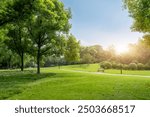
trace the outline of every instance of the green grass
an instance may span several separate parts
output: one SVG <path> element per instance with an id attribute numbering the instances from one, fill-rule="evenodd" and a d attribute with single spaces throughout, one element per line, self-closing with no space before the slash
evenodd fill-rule
<path id="1" fill-rule="evenodd" d="M 93 72 L 97 72 L 98 68 L 100 67 L 99 64 L 88 64 L 90 65 L 86 64 L 82 64 L 84 65 L 75 65 L 63 66 L 62 69 L 74 70 L 79 71 L 84 71 Z M 139 75 L 150 76 L 150 71 L 148 70 L 123 70 L 123 74 L 134 75 Z M 105 69 L 105 73 L 116 74 L 120 74 L 120 70 L 110 69 L 106 70 Z"/>
<path id="2" fill-rule="evenodd" d="M 123 74 L 134 75 L 139 75 L 150 76 L 150 71 L 148 70 L 123 70 Z M 120 74 L 120 70 L 116 70 L 110 69 L 109 70 L 105 70 L 106 73 L 116 74 Z"/>
<path id="3" fill-rule="evenodd" d="M 150 78 L 145 78 L 134 76 L 120 76 L 100 74 L 89 73 L 79 72 L 77 71 L 83 70 L 87 71 L 91 69 L 92 67 L 95 68 L 96 64 L 94 65 L 90 65 L 91 68 L 85 67 L 87 68 L 81 68 L 79 64 L 78 68 L 77 66 L 68 66 L 62 67 L 59 71 L 59 69 L 55 67 L 53 68 L 44 68 L 41 70 L 42 74 L 41 75 L 37 75 L 35 70 L 33 69 L 27 70 L 23 72 L 20 72 L 16 70 L 10 71 L 12 70 L 6 70 L 0 71 L 0 99 L 23 99 L 35 100 L 33 99 L 41 100 L 45 100 L 43 99 L 50 100 L 48 99 L 54 100 L 58 99 L 59 100 L 63 100 L 61 99 L 68 100 L 78 100 L 83 99 L 88 100 L 86 99 L 95 100 L 102 100 L 100 99 L 107 100 L 115 100 L 117 99 L 122 100 L 120 99 L 126 100 L 130 99 L 137 100 L 149 100 L 150 98 Z M 77 70 L 76 72 L 70 70 Z"/>
<path id="4" fill-rule="evenodd" d="M 66 66 L 62 66 L 62 69 L 69 69 L 78 71 L 82 71 L 95 72 L 98 70 L 99 66 L 99 64 L 81 64 L 77 65 L 72 65 Z"/>

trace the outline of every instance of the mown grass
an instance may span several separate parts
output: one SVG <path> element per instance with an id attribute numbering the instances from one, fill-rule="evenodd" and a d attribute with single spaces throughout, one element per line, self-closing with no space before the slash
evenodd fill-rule
<path id="1" fill-rule="evenodd" d="M 77 65 L 73 65 L 63 66 L 60 68 L 64 69 L 68 69 L 80 71 L 84 71 L 93 72 L 97 72 L 98 68 L 99 68 L 99 64 L 79 64 Z"/>
<path id="2" fill-rule="evenodd" d="M 23 72 L 15 71 L 0 71 L 0 99 L 21 99 L 26 100 L 24 99 L 35 100 L 45 100 L 43 99 L 50 100 L 63 100 L 61 99 L 68 100 L 78 100 L 83 99 L 88 100 L 86 99 L 95 100 L 102 100 L 100 99 L 107 100 L 115 100 L 117 99 L 122 100 L 120 99 L 126 100 L 130 99 L 137 100 L 146 100 L 150 99 L 150 78 L 143 78 L 135 76 L 114 76 L 102 74 L 84 73 L 76 71 L 71 71 L 72 66 L 68 66 L 64 67 L 60 68 L 62 69 L 54 68 L 43 68 L 41 72 L 43 73 L 41 75 L 37 75 L 34 69 L 27 70 Z M 70 68 L 70 71 L 67 69 Z"/>
<path id="3" fill-rule="evenodd" d="M 123 70 L 122 72 L 123 74 L 134 75 L 139 75 L 150 76 L 150 71 L 148 70 Z M 105 70 L 106 73 L 116 74 L 120 74 L 120 70 L 108 69 L 110 70 Z"/>
<path id="4" fill-rule="evenodd" d="M 80 65 L 76 65 L 62 66 L 62 69 L 74 70 L 79 71 L 84 71 L 93 72 L 97 72 L 100 67 L 100 65 L 98 64 L 84 64 Z M 139 75 L 150 76 L 150 71 L 148 70 L 122 70 L 123 72 L 123 74 L 134 75 Z M 107 69 L 106 68 L 105 73 L 116 74 L 120 74 L 120 70 L 114 69 Z"/>
<path id="5" fill-rule="evenodd" d="M 30 83 L 34 82 L 38 80 L 43 79 L 50 75 L 50 73 L 43 73 L 39 75 L 37 75 L 35 71 L 31 70 L 32 71 L 26 70 L 25 72 L 21 72 L 17 70 L 4 70 L 2 71 L 1 69 L 0 74 L 0 99 L 6 99 L 12 96 L 20 93 L 25 89 L 27 84 Z M 51 75 L 55 75 L 53 74 L 51 73 Z"/>

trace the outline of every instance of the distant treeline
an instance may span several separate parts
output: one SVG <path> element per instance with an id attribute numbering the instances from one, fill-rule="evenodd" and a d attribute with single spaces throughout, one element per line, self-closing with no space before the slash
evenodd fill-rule
<path id="1" fill-rule="evenodd" d="M 150 48 L 148 47 L 140 41 L 136 44 L 129 44 L 129 51 L 121 54 L 116 53 L 114 46 L 111 46 L 106 49 L 103 49 L 102 46 L 98 45 L 90 46 L 80 46 L 79 42 L 74 38 L 76 37 L 71 36 L 70 38 L 66 40 L 68 44 L 66 44 L 66 46 L 62 47 L 65 49 L 61 56 L 55 54 L 51 55 L 43 56 L 43 57 L 40 64 L 41 64 L 42 67 L 59 66 L 61 65 L 76 64 L 83 64 L 100 63 L 103 68 L 107 69 L 111 68 L 116 69 L 121 69 L 119 68 L 126 69 L 133 69 L 131 70 L 137 69 L 141 70 L 142 69 L 149 70 L 150 68 Z M 6 48 L 0 48 L 3 49 L 5 52 L 1 58 L 0 59 L 0 68 L 18 68 L 20 67 L 20 63 L 19 58 L 17 55 L 17 54 L 10 52 L 12 51 L 8 49 L 4 50 Z M 29 67 L 37 67 L 36 61 L 35 57 L 28 54 L 25 55 L 25 60 L 24 65 L 26 68 Z M 74 48 L 73 46 L 72 44 L 74 44 Z M 73 41 L 68 41 L 71 40 Z M 2 51 L 1 54 L 2 56 Z M 76 44 L 76 48 L 75 46 Z"/>

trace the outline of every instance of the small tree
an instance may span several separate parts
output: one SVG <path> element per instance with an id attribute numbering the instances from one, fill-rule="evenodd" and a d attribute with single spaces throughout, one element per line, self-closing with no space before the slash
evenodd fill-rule
<path id="1" fill-rule="evenodd" d="M 129 68 L 129 66 L 125 64 L 124 63 L 123 68 L 124 70 L 128 70 Z"/>
<path id="2" fill-rule="evenodd" d="M 67 38 L 67 43 L 66 47 L 65 56 L 66 61 L 70 63 L 79 62 L 80 60 L 80 45 L 79 41 L 77 41 L 75 37 L 73 35 L 69 35 L 68 40 Z"/>
<path id="3" fill-rule="evenodd" d="M 129 69 L 134 70 L 138 69 L 137 68 L 137 64 L 135 63 L 130 63 L 129 65 Z"/>
<path id="4" fill-rule="evenodd" d="M 86 53 L 83 55 L 82 56 L 81 62 L 84 63 L 88 63 L 86 64 L 92 63 L 92 56 L 88 53 Z"/>
<path id="5" fill-rule="evenodd" d="M 112 64 L 111 63 L 107 61 L 104 61 L 100 63 L 100 67 L 105 69 L 109 69 L 112 68 Z"/>
<path id="6" fill-rule="evenodd" d="M 144 68 L 144 64 L 140 63 L 137 64 L 137 69 L 139 70 L 143 70 Z"/>

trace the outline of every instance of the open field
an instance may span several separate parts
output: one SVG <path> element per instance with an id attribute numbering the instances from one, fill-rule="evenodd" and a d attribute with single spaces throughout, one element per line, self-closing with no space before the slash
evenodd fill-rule
<path id="1" fill-rule="evenodd" d="M 0 99 L 37 99 L 41 100 L 45 99 L 47 100 L 52 99 L 67 99 L 71 100 L 75 99 L 86 99 L 84 100 L 90 99 L 95 100 L 100 99 L 107 100 L 112 99 L 110 100 L 121 99 L 126 100 L 130 99 L 137 100 L 137 99 L 141 100 L 145 100 L 150 99 L 150 78 L 147 78 L 135 76 L 123 76 L 99 74 L 84 72 L 73 71 L 76 70 L 80 70 L 91 71 L 93 72 L 97 65 L 96 64 L 94 65 L 90 65 L 85 68 L 81 68 L 84 67 L 79 65 L 73 66 L 65 66 L 60 69 L 56 67 L 50 68 L 44 68 L 40 70 L 42 71 L 41 75 L 37 75 L 35 69 L 28 69 L 21 73 L 20 71 L 14 70 L 6 70 L 0 71 Z M 140 73 L 147 75 L 148 75 L 148 71 L 143 71 Z M 109 70 L 105 72 L 117 73 L 112 70 Z"/>

